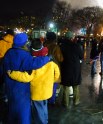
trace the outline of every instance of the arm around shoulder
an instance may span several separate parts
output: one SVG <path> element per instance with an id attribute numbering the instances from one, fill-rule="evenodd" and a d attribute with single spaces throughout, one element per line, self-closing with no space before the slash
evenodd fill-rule
<path id="1" fill-rule="evenodd" d="M 27 83 L 31 81 L 33 78 L 33 71 L 31 75 L 30 75 L 26 72 L 14 71 L 10 72 L 9 70 L 7 73 L 9 77 L 13 79 L 14 80 L 21 82 Z"/>

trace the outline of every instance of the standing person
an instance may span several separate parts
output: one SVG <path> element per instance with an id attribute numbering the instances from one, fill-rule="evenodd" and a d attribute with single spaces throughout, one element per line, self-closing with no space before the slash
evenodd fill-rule
<path id="1" fill-rule="evenodd" d="M 60 68 L 60 65 L 63 60 L 63 56 L 60 48 L 58 44 L 56 34 L 53 32 L 47 32 L 46 37 L 46 41 L 44 43 L 44 47 L 45 45 L 48 49 L 48 53 L 51 57 L 52 56 L 53 61 L 57 63 L 59 66 Z M 58 84 L 56 81 L 54 84 L 53 92 L 53 96 L 49 99 L 49 103 L 51 104 L 55 104 L 56 100 L 56 89 L 57 91 Z"/>
<path id="2" fill-rule="evenodd" d="M 93 39 L 90 53 L 90 57 L 91 71 L 91 76 L 92 76 L 97 73 L 96 70 L 96 62 L 99 57 L 98 47 L 97 44 L 97 40 L 95 39 Z"/>
<path id="3" fill-rule="evenodd" d="M 61 48 L 63 55 L 64 60 L 63 61 L 61 64 L 61 83 L 63 87 L 63 105 L 68 108 L 70 104 L 69 97 L 70 89 L 71 85 L 73 89 L 73 103 L 74 105 L 78 105 L 80 102 L 79 90 L 79 86 L 81 83 L 81 65 L 80 60 L 84 59 L 83 58 L 83 54 L 81 50 L 79 45 L 77 43 L 73 42 L 73 38 L 72 40 L 73 36 L 74 38 L 73 33 L 72 35 L 70 31 L 70 38 L 69 36 L 67 40 L 66 38 L 64 43 L 62 43 Z"/>
<path id="4" fill-rule="evenodd" d="M 102 38 L 99 43 L 98 50 L 100 56 L 100 60 L 101 70 L 102 71 L 98 74 L 103 75 L 103 38 Z"/>
<path id="5" fill-rule="evenodd" d="M 52 96 L 53 92 L 53 88 L 54 82 L 60 82 L 60 71 L 58 65 L 52 61 L 50 62 L 47 63 L 47 64 L 40 68 L 35 70 L 34 69 L 32 73 L 30 76 L 27 72 L 23 72 L 13 71 L 10 73 L 8 73 L 10 77 L 21 82 L 27 82 L 31 81 L 30 84 L 31 94 L 32 104 L 34 116 L 34 123 L 37 124 L 48 124 L 48 107 L 47 100 Z M 36 39 L 32 41 L 32 52 L 31 52 L 34 57 L 39 56 L 46 56 L 48 54 L 48 50 L 45 46 L 44 48 L 40 40 L 40 39 Z"/>
<path id="6" fill-rule="evenodd" d="M 45 64 L 49 61 L 49 57 L 39 57 L 33 58 L 28 51 L 25 50 L 25 47 L 24 47 L 28 39 L 28 37 L 26 33 L 18 33 L 20 34 L 16 34 L 13 41 L 13 47 L 7 51 L 7 52 L 4 57 L 3 61 L 4 69 L 4 79 L 6 92 L 8 100 L 8 121 L 7 119 L 8 124 L 31 124 L 31 108 L 30 91 L 30 84 L 24 84 L 17 81 L 13 80 L 12 79 L 8 77 L 7 72 L 9 70 L 15 70 L 24 71 L 28 71 L 28 73 L 32 73 L 30 72 L 32 71 L 30 70 L 39 68 Z"/>
<path id="7" fill-rule="evenodd" d="M 3 68 L 2 65 L 2 60 L 4 56 L 8 49 L 12 48 L 14 35 L 14 31 L 11 29 L 9 29 L 7 30 L 5 35 L 1 34 L 3 35 L 1 40 L 0 41 L 0 89 L 2 86 L 2 82 L 3 84 L 2 79 L 2 73 L 1 73 Z"/>
<path id="8" fill-rule="evenodd" d="M 2 59 L 7 51 L 8 49 L 12 48 L 14 35 L 14 31 L 12 29 L 8 29 L 6 32 L 6 33 L 2 38 L 2 40 L 0 40 L 0 59 Z"/>
<path id="9" fill-rule="evenodd" d="M 8 50 L 8 49 L 12 48 L 14 35 L 14 31 L 11 29 L 9 29 L 7 30 L 5 35 L 1 34 L 3 35 L 1 40 L 0 41 L 0 90 L 2 87 L 3 82 L 2 77 L 3 79 L 2 74 L 3 73 L 1 73 L 3 68 L 2 63 L 3 58 L 5 54 Z"/>
<path id="10" fill-rule="evenodd" d="M 3 103 L 3 104 L 5 107 L 1 107 L 0 105 L 0 109 L 2 112 L 2 116 L 3 114 L 2 119 L 3 122 L 6 121 L 5 117 L 6 117 L 6 106 L 7 108 L 6 103 L 5 88 L 4 84 L 5 86 L 4 81 L 4 77 L 2 71 L 3 73 L 3 59 L 5 55 L 6 52 L 11 48 L 12 48 L 14 35 L 14 31 L 11 29 L 7 29 L 5 35 L 3 32 L 2 34 L 1 38 L 2 37 L 0 40 L 0 98 Z M 5 115 L 4 114 L 5 112 Z"/>

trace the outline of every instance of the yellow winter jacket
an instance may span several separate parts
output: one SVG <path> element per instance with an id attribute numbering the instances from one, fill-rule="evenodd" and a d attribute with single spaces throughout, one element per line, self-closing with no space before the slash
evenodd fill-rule
<path id="1" fill-rule="evenodd" d="M 4 56 L 8 49 L 12 47 L 13 42 L 13 38 L 14 38 L 12 35 L 8 34 L 5 36 L 4 36 L 3 40 L 0 40 L 0 58 L 4 57 Z"/>
<path id="2" fill-rule="evenodd" d="M 31 95 L 31 99 L 34 100 L 38 101 L 43 100 L 49 99 L 52 96 L 53 92 L 53 88 L 54 82 L 60 82 L 60 71 L 58 65 L 53 62 L 48 62 L 47 64 L 36 70 L 33 70 L 32 74 L 30 76 L 27 72 L 13 71 L 10 73 L 9 71 L 8 74 L 11 78 L 20 82 L 30 82 Z"/>

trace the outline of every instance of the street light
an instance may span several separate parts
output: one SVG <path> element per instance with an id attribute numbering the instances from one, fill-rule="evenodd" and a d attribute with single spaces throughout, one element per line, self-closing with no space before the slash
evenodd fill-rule
<path id="1" fill-rule="evenodd" d="M 49 30 L 56 33 L 57 35 L 57 28 L 55 24 L 56 23 L 51 22 L 50 24 L 49 22 Z"/>
<path id="2" fill-rule="evenodd" d="M 52 24 L 51 22 L 49 25 L 50 28 L 53 28 L 54 26 L 53 22 Z"/>

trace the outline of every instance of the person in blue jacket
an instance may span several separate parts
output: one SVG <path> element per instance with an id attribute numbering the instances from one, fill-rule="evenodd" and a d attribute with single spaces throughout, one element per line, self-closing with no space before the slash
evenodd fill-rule
<path id="1" fill-rule="evenodd" d="M 7 72 L 8 70 L 12 70 L 27 71 L 29 74 L 33 71 L 31 70 L 37 69 L 41 67 L 48 62 L 49 62 L 49 57 L 47 56 L 43 57 L 39 57 L 33 58 L 30 53 L 26 50 L 25 51 L 25 47 L 24 47 L 28 39 L 28 37 L 26 33 L 18 33 L 20 34 L 16 34 L 13 41 L 14 41 L 13 46 L 12 48 L 8 50 L 4 57 L 3 64 L 4 68 L 3 72 L 5 77 L 4 78 L 5 85 L 5 89 L 8 101 L 8 115 L 7 124 L 31 124 L 31 108 L 30 91 L 30 85 L 28 82 L 27 84 L 23 83 L 13 80 L 12 79 L 8 77 Z"/>

